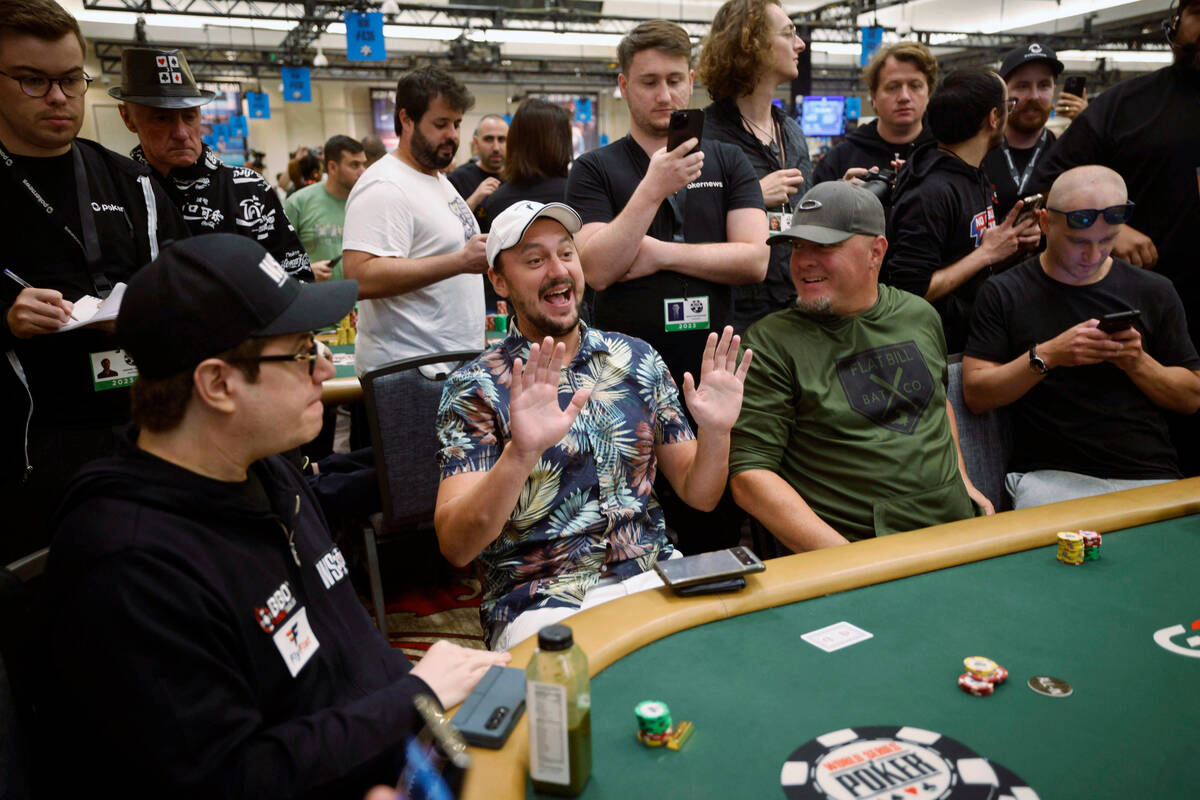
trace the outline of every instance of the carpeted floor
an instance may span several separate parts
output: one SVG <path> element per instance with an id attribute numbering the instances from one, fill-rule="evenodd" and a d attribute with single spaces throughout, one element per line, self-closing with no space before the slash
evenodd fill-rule
<path id="1" fill-rule="evenodd" d="M 480 583 L 468 570 L 454 571 L 425 583 L 405 586 L 389 587 L 386 596 L 388 639 L 392 646 L 400 648 L 413 662 L 418 661 L 436 640 L 446 639 L 466 647 L 485 649 L 479 618 Z"/>

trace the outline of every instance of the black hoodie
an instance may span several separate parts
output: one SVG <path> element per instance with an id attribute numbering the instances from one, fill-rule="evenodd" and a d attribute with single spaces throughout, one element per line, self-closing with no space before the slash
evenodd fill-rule
<path id="1" fill-rule="evenodd" d="M 888 249 L 883 272 L 885 282 L 922 297 L 927 293 L 933 273 L 958 261 L 971 253 L 980 244 L 983 230 L 995 226 L 994 193 L 990 180 L 982 170 L 971 166 L 954 155 L 930 145 L 917 149 L 900 175 L 894 196 L 895 201 L 888 229 Z M 941 316 L 949 353 L 961 352 L 965 344 L 970 313 L 978 289 L 992 273 L 990 265 L 978 272 L 954 291 L 933 303 Z"/>
<path id="2" fill-rule="evenodd" d="M 248 484 L 225 483 L 203 477 L 138 450 L 129 437 L 116 457 L 95 461 L 78 474 L 60 507 L 46 579 L 49 647 L 49 702 L 56 745 L 71 756 L 72 776 L 87 775 L 89 790 L 121 797 L 361 797 L 371 785 L 396 783 L 406 735 L 415 730 L 412 695 L 431 692 L 402 654 L 387 645 L 360 604 L 315 501 L 296 469 L 278 455 L 254 463 Z"/>
<path id="3" fill-rule="evenodd" d="M 916 149 L 934 141 L 927 127 L 923 127 L 921 133 L 912 141 L 901 146 L 885 141 L 878 133 L 877 119 L 849 133 L 843 141 L 826 154 L 816 166 L 813 173 L 813 185 L 832 180 L 840 180 L 848 169 L 856 167 L 869 169 L 876 166 L 882 169 L 890 167 L 892 161 L 897 158 L 907 161 Z"/>

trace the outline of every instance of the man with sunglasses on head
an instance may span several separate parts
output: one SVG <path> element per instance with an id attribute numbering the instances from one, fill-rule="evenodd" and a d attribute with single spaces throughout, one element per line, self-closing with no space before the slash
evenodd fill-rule
<path id="1" fill-rule="evenodd" d="M 354 281 L 297 282 L 261 245 L 243 236 L 212 233 L 175 244 L 133 278 L 124 297 L 116 333 L 142 371 L 133 393 L 133 422 L 114 457 L 95 461 L 77 475 L 58 513 L 46 579 L 48 676 L 45 703 L 58 745 L 101 793 L 133 797 L 362 797 L 373 784 L 394 783 L 404 763 L 405 743 L 423 724 L 412 703 L 417 694 L 431 695 L 447 708 L 461 702 L 491 665 L 507 663 L 508 656 L 437 642 L 415 668 L 384 640 L 358 600 L 342 552 L 333 544 L 316 499 L 292 464 L 279 454 L 311 440 L 322 427 L 321 383 L 335 374 L 331 360 L 319 355 L 311 332 L 343 318 L 357 298 Z"/>
<path id="2" fill-rule="evenodd" d="M 1050 190 L 1047 208 L 1037 212 L 1047 243 L 1045 251 L 987 282 L 978 293 L 962 367 L 965 401 L 976 414 L 1010 405 L 1014 442 L 1006 484 L 1017 508 L 1169 481 L 1182 477 L 1162 410 L 1191 415 L 1200 407 L 1200 359 L 1188 336 L 1183 306 L 1169 280 L 1111 255 L 1133 208 L 1120 175 L 1104 166 L 1084 166 L 1062 173 Z M 1105 320 L 1106 314 L 1139 311 L 1132 321 Z"/>
<path id="3" fill-rule="evenodd" d="M 107 329 L 92 325 L 61 333 L 76 313 L 76 302 L 87 295 L 102 298 L 155 256 L 161 243 L 187 235 L 182 219 L 145 168 L 78 135 L 84 121 L 84 96 L 92 79 L 84 71 L 85 43 L 76 20 L 52 0 L 0 0 L 0 205 L 3 209 L 4 267 L 17 277 L 0 276 L 0 404 L 5 410 L 0 435 L 0 502 L 6 510 L 5 529 L 0 538 L 0 563 L 6 563 L 48 544 L 46 524 L 69 476 L 85 462 L 112 449 L 115 427 L 128 420 L 128 386 L 136 375 Z M 105 358 L 118 376 L 101 375 Z"/>

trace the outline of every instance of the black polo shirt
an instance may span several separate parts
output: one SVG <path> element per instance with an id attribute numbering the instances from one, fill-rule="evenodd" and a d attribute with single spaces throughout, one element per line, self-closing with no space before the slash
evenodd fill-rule
<path id="1" fill-rule="evenodd" d="M 599 328 L 617 331 L 646 340 L 661 354 L 677 383 L 685 370 L 697 377 L 704 344 L 710 331 L 719 331 L 732 320 L 731 287 L 669 270 L 626 282 L 619 282 L 596 294 L 593 323 Z M 762 193 L 755 173 L 743 152 L 733 145 L 704 138 L 700 144 L 705 156 L 701 176 L 676 196 L 682 215 L 682 241 L 697 244 L 727 241 L 726 216 L 730 211 L 742 208 L 763 209 Z M 579 213 L 583 223 L 610 223 L 628 203 L 649 167 L 649 156 L 629 134 L 621 140 L 583 155 L 577 160 L 568 177 L 567 203 Z M 692 298 L 708 296 L 710 325 L 709 329 L 666 332 L 664 301 L 669 298 Z M 662 202 L 646 234 L 662 241 L 674 241 L 678 223 L 670 202 Z"/>

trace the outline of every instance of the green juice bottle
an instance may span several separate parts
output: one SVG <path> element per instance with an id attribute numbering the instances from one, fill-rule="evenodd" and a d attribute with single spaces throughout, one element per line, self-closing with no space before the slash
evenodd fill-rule
<path id="1" fill-rule="evenodd" d="M 548 794 L 575 796 L 580 794 L 590 776 L 592 760 L 590 720 L 590 682 L 586 654 L 574 644 L 572 630 L 564 625 L 552 625 L 541 629 L 538 635 L 538 648 L 526 668 L 526 707 L 530 737 L 530 774 L 535 791 Z"/>

